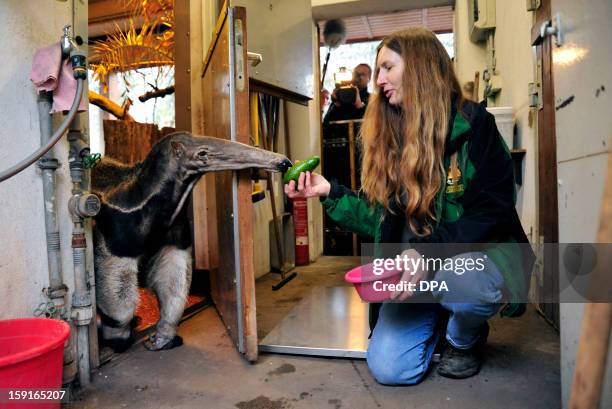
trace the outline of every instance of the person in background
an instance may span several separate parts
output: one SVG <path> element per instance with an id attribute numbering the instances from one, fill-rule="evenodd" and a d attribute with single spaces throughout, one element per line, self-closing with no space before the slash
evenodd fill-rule
<path id="1" fill-rule="evenodd" d="M 404 258 L 416 263 L 424 257 L 443 259 L 445 267 L 437 270 L 419 267 L 402 271 L 400 282 L 406 286 L 395 291 L 388 302 L 370 304 L 370 327 L 372 332 L 366 356 L 369 369 L 378 383 L 392 385 L 412 385 L 420 382 L 428 372 L 434 351 L 438 345 L 443 352 L 437 371 L 442 377 L 467 378 L 479 372 L 489 329 L 487 321 L 499 311 L 502 316 L 516 317 L 524 313 L 534 257 L 515 209 L 516 194 L 512 159 L 496 126 L 494 117 L 480 104 L 464 99 L 449 56 L 435 34 L 423 28 L 410 28 L 386 36 L 378 47 L 374 77 L 376 86 L 367 108 L 361 129 L 361 138 L 364 152 L 360 190 L 355 192 L 318 174 L 302 173 L 297 183 L 292 181 L 285 185 L 285 192 L 290 198 L 319 196 L 328 216 L 343 227 L 368 237 L 376 244 L 374 257 L 378 259 L 391 244 L 399 244 Z M 449 291 L 418 291 L 419 283 L 444 282 Z M 481 265 L 468 271 L 458 267 L 467 260 Z M 411 290 L 407 284 L 416 284 L 417 290 Z M 474 243 L 488 243 L 484 248 Z"/>
<path id="2" fill-rule="evenodd" d="M 331 93 L 327 89 L 323 89 L 320 94 L 320 102 L 321 112 L 323 112 L 330 102 Z"/>
<path id="3" fill-rule="evenodd" d="M 339 88 L 334 89 L 331 97 L 332 103 L 324 118 L 324 124 L 334 121 L 353 119 L 361 119 L 364 115 L 369 98 L 368 86 L 372 72 L 371 68 L 368 64 L 362 63 L 354 68 L 353 72 L 352 85 L 356 90 L 354 100 L 347 102 L 343 101 L 339 96 Z"/>

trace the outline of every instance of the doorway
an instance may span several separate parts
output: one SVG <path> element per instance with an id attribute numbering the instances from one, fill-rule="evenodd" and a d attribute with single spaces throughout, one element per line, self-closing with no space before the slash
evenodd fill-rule
<path id="1" fill-rule="evenodd" d="M 175 97 L 175 12 L 173 0 L 120 2 L 100 0 L 89 2 L 89 46 L 90 52 L 89 95 L 90 135 L 92 152 L 132 166 L 144 160 L 154 144 L 176 130 Z M 159 317 L 159 307 L 157 299 L 151 290 L 139 287 L 139 302 L 132 325 L 136 340 L 147 337 L 154 329 Z M 210 305 L 208 277 L 201 273 L 193 275 L 190 293 L 185 306 L 185 317 Z"/>

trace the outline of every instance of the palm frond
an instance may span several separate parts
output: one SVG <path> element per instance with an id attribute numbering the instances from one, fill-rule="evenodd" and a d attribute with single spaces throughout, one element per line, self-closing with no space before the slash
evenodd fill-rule
<path id="1" fill-rule="evenodd" d="M 114 31 L 105 41 L 97 41 L 92 48 L 92 60 L 97 62 L 90 65 L 94 70 L 94 79 L 99 80 L 106 91 L 108 84 L 108 74 L 146 67 L 174 64 L 174 33 L 167 30 L 159 36 L 156 31 L 160 23 L 156 21 L 150 23 L 144 22 L 139 31 L 135 27 L 134 20 L 130 18 L 130 27 L 126 30 L 122 30 L 116 23 Z"/>

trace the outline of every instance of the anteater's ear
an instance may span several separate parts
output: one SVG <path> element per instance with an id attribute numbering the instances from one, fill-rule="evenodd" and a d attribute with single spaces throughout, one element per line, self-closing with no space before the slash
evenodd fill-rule
<path id="1" fill-rule="evenodd" d="M 184 155 L 186 151 L 185 147 L 181 142 L 175 141 L 170 141 L 171 145 L 174 155 L 179 158 L 183 156 Z"/>

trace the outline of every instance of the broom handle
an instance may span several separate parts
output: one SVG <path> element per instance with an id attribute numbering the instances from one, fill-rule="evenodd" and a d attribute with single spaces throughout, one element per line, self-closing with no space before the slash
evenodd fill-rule
<path id="1" fill-rule="evenodd" d="M 595 303 L 591 301 L 585 307 L 582 324 L 569 405 L 570 409 L 594 409 L 599 408 L 612 328 L 612 303 Z M 597 238 L 597 243 L 610 243 L 612 239 L 612 151 L 608 158 L 607 179 L 600 217 L 600 223 Z M 610 287 L 608 266 L 612 264 L 612 254 L 607 252 L 597 261 L 597 265 L 591 276 L 591 300 L 609 300 Z"/>
<path id="2" fill-rule="evenodd" d="M 579 344 L 579 348 L 576 358 L 576 363 L 569 406 L 570 409 L 595 409 L 599 408 L 603 382 L 607 359 L 612 323 L 612 303 L 590 303 L 585 306 Z"/>

